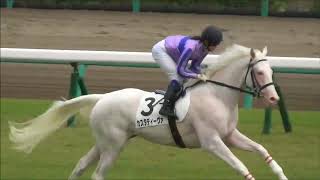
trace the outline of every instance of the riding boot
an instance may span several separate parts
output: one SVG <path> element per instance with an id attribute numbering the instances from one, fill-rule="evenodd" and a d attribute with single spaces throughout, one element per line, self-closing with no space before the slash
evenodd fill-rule
<path id="1" fill-rule="evenodd" d="M 176 117 L 174 109 L 176 100 L 177 102 L 178 96 L 179 91 L 180 93 L 181 85 L 176 80 L 172 80 L 169 85 L 167 90 L 164 96 L 164 101 L 163 105 L 158 113 L 164 116 L 171 117 Z"/>

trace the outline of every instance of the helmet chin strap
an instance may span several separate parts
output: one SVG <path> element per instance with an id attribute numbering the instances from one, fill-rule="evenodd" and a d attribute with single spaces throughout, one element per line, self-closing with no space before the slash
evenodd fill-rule
<path id="1" fill-rule="evenodd" d="M 209 50 L 209 44 L 208 40 L 204 40 L 203 43 L 207 50 Z"/>

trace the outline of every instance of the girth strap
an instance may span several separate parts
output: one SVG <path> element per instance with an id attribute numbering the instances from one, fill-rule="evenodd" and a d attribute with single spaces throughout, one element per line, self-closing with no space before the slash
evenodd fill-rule
<path id="1" fill-rule="evenodd" d="M 186 148 L 186 147 L 178 130 L 176 124 L 176 118 L 174 117 L 168 117 L 168 121 L 171 133 L 174 140 L 177 146 L 181 148 Z"/>

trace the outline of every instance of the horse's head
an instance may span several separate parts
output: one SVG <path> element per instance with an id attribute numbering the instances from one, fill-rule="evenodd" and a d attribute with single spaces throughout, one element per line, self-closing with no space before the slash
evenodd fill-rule
<path id="1" fill-rule="evenodd" d="M 251 49 L 240 45 L 234 44 L 226 49 L 216 60 L 207 67 L 205 73 L 214 84 L 216 84 L 249 93 L 254 95 L 263 96 L 266 103 L 272 105 L 276 104 L 279 98 L 274 86 L 272 76 L 273 72 L 271 68 L 269 63 L 266 58 L 267 50 L 266 46 L 262 51 L 255 49 Z M 247 87 L 251 87 L 251 91 L 246 91 L 242 89 L 237 87 L 237 83 L 245 83 Z M 246 68 L 246 73 L 244 77 L 240 75 Z M 211 80 L 217 80 L 221 82 L 215 83 Z M 236 81 L 240 78 L 244 78 L 242 80 Z M 250 58 L 249 66 L 247 63 Z M 226 82 L 232 84 L 226 85 Z"/>
<path id="2" fill-rule="evenodd" d="M 279 99 L 279 97 L 275 89 L 275 87 L 273 83 L 273 77 L 272 79 L 273 72 L 269 63 L 266 58 L 267 51 L 267 47 L 265 47 L 262 51 L 255 49 L 251 49 L 250 53 L 251 57 L 249 68 L 247 73 L 248 77 L 251 76 L 251 81 L 246 79 L 246 82 L 248 86 L 253 88 L 253 90 L 257 92 L 259 96 L 260 96 L 264 97 L 264 101 L 268 104 L 272 105 L 276 104 Z"/>

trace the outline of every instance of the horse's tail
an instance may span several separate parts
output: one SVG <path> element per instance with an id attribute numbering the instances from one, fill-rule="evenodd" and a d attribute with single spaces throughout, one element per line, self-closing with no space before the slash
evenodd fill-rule
<path id="1" fill-rule="evenodd" d="M 9 138 L 14 144 L 14 148 L 20 151 L 27 153 L 31 153 L 34 147 L 42 140 L 55 131 L 62 127 L 66 123 L 69 118 L 78 112 L 83 108 L 92 108 L 96 103 L 104 95 L 96 94 L 92 94 L 78 97 L 70 100 L 64 101 L 56 101 L 46 112 L 39 116 L 29 121 L 23 123 L 9 122 L 10 132 Z"/>

